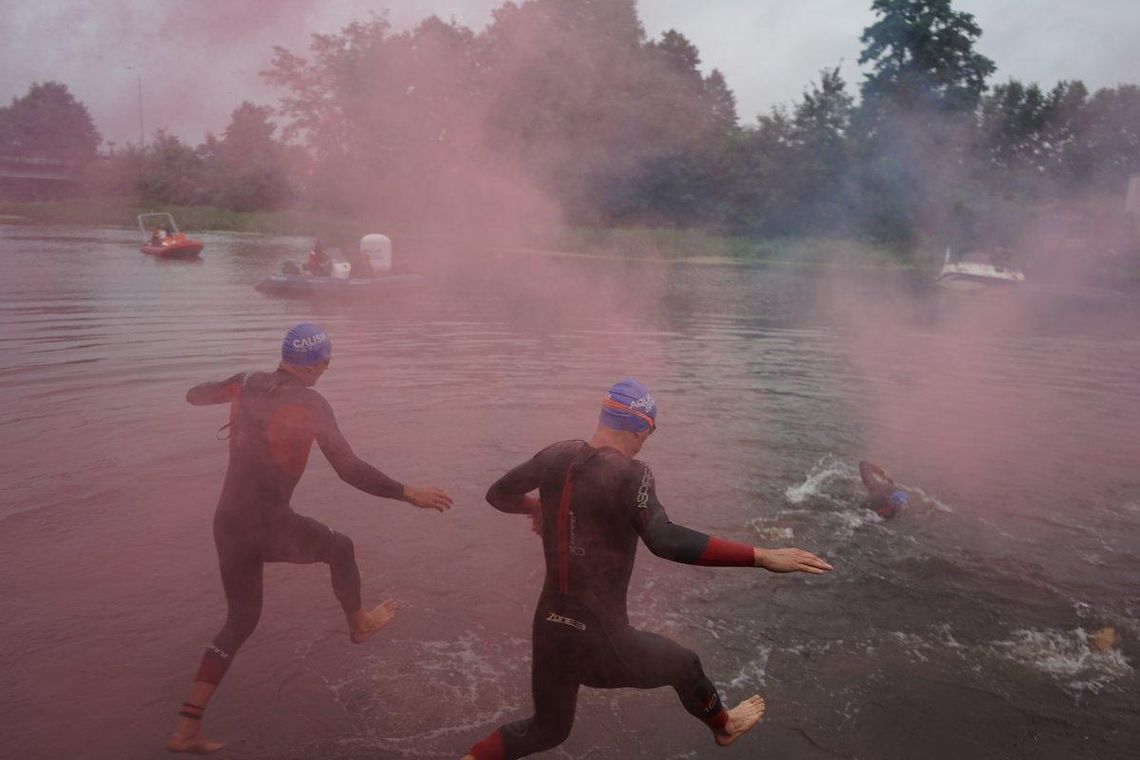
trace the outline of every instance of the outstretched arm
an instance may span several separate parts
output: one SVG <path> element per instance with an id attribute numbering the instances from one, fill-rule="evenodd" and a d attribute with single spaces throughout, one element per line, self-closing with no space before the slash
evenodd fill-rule
<path id="1" fill-rule="evenodd" d="M 651 472 L 645 466 L 634 500 L 636 510 L 635 525 L 645 544 L 655 555 L 675 562 L 707 566 L 759 567 L 775 572 L 787 572 L 798 571 L 818 574 L 832 569 L 831 565 L 813 554 L 799 549 L 763 549 L 714 537 L 671 522 L 657 498 Z"/>
<path id="2" fill-rule="evenodd" d="M 861 479 L 868 490 L 871 491 L 893 488 L 894 484 L 893 480 L 890 476 L 883 468 L 866 461 L 861 461 L 858 466 Z"/>
<path id="3" fill-rule="evenodd" d="M 219 382 L 208 382 L 197 385 L 189 389 L 186 394 L 186 401 L 193 405 L 208 405 L 226 403 L 232 401 L 244 381 L 245 373 L 238 373 L 227 379 Z"/>
<path id="4" fill-rule="evenodd" d="M 814 554 L 797 548 L 765 549 L 722 539 L 704 534 L 669 521 L 660 507 L 658 514 L 651 516 L 645 531 L 640 534 L 644 542 L 655 555 L 680 563 L 723 567 L 758 567 L 780 573 L 797 571 L 818 574 L 831 570 L 832 566 Z"/>
<path id="5" fill-rule="evenodd" d="M 675 562 L 708 566 L 753 566 L 755 561 L 755 549 L 750 546 L 713 537 L 695 530 L 670 522 L 661 505 L 646 507 L 643 527 L 639 530 L 642 540 L 655 555 Z"/>
<path id="6" fill-rule="evenodd" d="M 406 501 L 418 507 L 443 511 L 452 505 L 452 500 L 443 490 L 433 487 L 418 488 L 404 485 L 386 475 L 357 456 L 340 430 L 330 406 L 321 398 L 314 413 L 315 435 L 318 445 L 340 478 L 354 488 L 379 497 Z"/>

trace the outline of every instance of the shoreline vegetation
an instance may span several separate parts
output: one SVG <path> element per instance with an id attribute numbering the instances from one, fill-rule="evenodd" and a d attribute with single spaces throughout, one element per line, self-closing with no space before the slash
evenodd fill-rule
<path id="1" fill-rule="evenodd" d="M 859 35 L 861 84 L 851 88 L 838 67 L 822 69 L 800 97 L 742 123 L 734 94 L 721 72 L 702 66 L 700 50 L 677 29 L 648 37 L 635 0 L 530 0 L 504 3 L 481 30 L 429 15 L 414 27 L 397 31 L 381 13 L 351 22 L 337 32 L 313 34 L 304 52 L 277 46 L 259 76 L 280 98 L 276 108 L 243 100 L 223 131 L 193 144 L 163 127 L 120 145 L 103 139 L 86 108 L 62 82 L 32 83 L 25 95 L 0 108 L 0 158 L 21 170 L 0 172 L 0 199 L 0 222 L 133 226 L 137 211 L 167 209 L 189 233 L 212 230 L 301 236 L 351 248 L 360 234 L 379 230 L 405 242 L 507 255 L 591 256 L 625 260 L 911 272 L 932 277 L 945 258 L 993 260 L 1037 278 L 1113 287 L 1140 284 L 1140 220 L 1135 183 L 1140 179 L 1140 84 L 1091 90 L 1078 79 L 1046 84 L 994 79 L 998 64 L 974 49 L 983 31 L 972 14 L 955 10 L 950 0 L 870 0 L 872 23 Z M 558 213 L 564 226 L 541 225 Z M 511 220 L 491 228 L 484 220 Z"/>
<path id="2" fill-rule="evenodd" d="M 852 239 L 821 237 L 796 237 L 765 238 L 725 235 L 697 229 L 634 227 L 590 228 L 565 226 L 539 238 L 508 244 L 490 244 L 485 248 L 498 254 L 533 255 L 672 261 L 708 265 L 760 264 L 794 267 L 832 267 L 904 270 L 925 269 L 921 262 L 911 263 L 886 247 Z M 238 212 L 209 206 L 166 206 L 154 209 L 136 205 L 128 200 L 107 198 L 44 202 L 0 203 L 0 224 L 23 224 L 35 226 L 83 226 L 134 229 L 136 215 L 156 210 L 169 211 L 185 233 L 220 232 L 285 235 L 340 240 L 346 236 L 345 230 L 363 229 L 358 218 L 308 210 Z M 373 230 L 395 237 L 421 237 L 413 230 Z"/>

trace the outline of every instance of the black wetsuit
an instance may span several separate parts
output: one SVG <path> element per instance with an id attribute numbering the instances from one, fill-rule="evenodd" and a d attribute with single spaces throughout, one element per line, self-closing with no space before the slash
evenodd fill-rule
<path id="1" fill-rule="evenodd" d="M 753 548 L 716 539 L 670 522 L 655 494 L 653 477 L 648 466 L 611 448 L 596 449 L 579 440 L 553 444 L 502 477 L 488 490 L 487 501 L 502 511 L 523 513 L 540 508 L 526 494 L 538 487 L 546 569 L 544 585 L 534 616 L 532 687 L 535 713 L 532 718 L 507 724 L 471 750 L 478 760 L 520 757 L 559 745 L 571 731 L 579 685 L 601 688 L 673 686 L 686 710 L 700 719 L 722 726 L 725 715 L 715 687 L 703 672 L 698 655 L 665 637 L 630 627 L 625 600 L 639 538 L 658 556 L 682 563 L 716 565 L 753 565 Z"/>
<path id="2" fill-rule="evenodd" d="M 354 487 L 380 497 L 401 498 L 404 486 L 357 458 L 337 426 L 331 407 L 318 392 L 303 385 L 294 375 L 279 371 L 242 373 L 221 382 L 200 384 L 187 392 L 187 401 L 196 405 L 231 403 L 228 467 L 213 526 L 221 574 L 228 605 L 227 620 L 207 650 L 195 680 L 218 684 L 240 646 L 255 629 L 261 612 L 263 564 L 267 562 L 328 563 L 334 592 L 347 615 L 361 610 L 360 581 L 352 540 L 314 519 L 295 513 L 290 506 L 291 494 L 304 471 L 314 439 L 341 478 Z"/>

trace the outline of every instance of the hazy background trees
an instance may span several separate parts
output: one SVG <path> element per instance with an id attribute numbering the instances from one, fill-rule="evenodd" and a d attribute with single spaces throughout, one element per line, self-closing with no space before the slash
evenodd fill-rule
<path id="1" fill-rule="evenodd" d="M 9 106 L 0 108 L 0 155 L 37 159 L 48 159 L 83 164 L 93 161 L 102 139 L 95 127 L 86 106 L 76 100 L 64 84 L 56 82 L 33 83 L 25 96 L 13 99 Z"/>
<path id="2" fill-rule="evenodd" d="M 1008 237 L 1011 212 L 1051 201 L 1103 194 L 1121 196 L 1129 174 L 1140 171 L 1140 88 L 1132 84 L 1091 92 L 1078 80 L 1048 86 L 1014 80 L 991 82 L 996 64 L 974 49 L 982 31 L 972 16 L 954 9 L 951 0 L 872 0 L 875 19 L 862 33 L 864 77 L 855 93 L 836 68 L 824 68 L 800 99 L 741 124 L 732 92 L 718 70 L 703 74 L 699 50 L 677 29 L 648 39 L 633 0 L 526 0 L 504 3 L 480 32 L 434 17 L 396 34 L 383 16 L 371 16 L 330 34 L 314 34 L 308 51 L 275 50 L 262 76 L 282 94 L 276 109 L 243 102 L 224 132 L 194 147 L 160 130 L 144 145 L 104 152 L 98 191 L 132 193 L 150 203 L 210 204 L 244 211 L 294 206 L 380 216 L 398 226 L 462 227 L 509 216 L 554 219 L 571 224 L 679 226 L 746 235 L 826 235 L 866 237 L 911 251 L 920 239 L 971 241 Z M 0 110 L 0 154 L 60 156 L 90 162 L 100 141 L 86 109 L 60 83 L 45 83 Z"/>

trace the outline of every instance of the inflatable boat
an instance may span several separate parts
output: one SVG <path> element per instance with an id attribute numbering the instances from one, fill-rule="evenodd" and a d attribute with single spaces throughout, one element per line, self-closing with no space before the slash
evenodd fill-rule
<path id="1" fill-rule="evenodd" d="M 286 274 L 277 274 L 265 278 L 255 286 L 257 291 L 270 295 L 308 297 L 338 297 L 356 295 L 423 283 L 424 278 L 417 274 L 390 274 L 358 278 L 313 276 Z"/>
<path id="2" fill-rule="evenodd" d="M 160 258 L 175 259 L 185 259 L 198 258 L 204 246 L 202 242 L 188 238 L 180 232 L 170 213 L 146 213 L 138 215 L 138 224 L 143 236 L 143 244 L 139 247 L 142 253 Z"/>
<path id="3" fill-rule="evenodd" d="M 333 298 L 349 297 L 421 284 L 425 281 L 422 275 L 411 273 L 392 273 L 392 261 L 391 240 L 385 235 L 371 233 L 361 239 L 356 259 L 357 265 L 364 264 L 353 277 L 353 264 L 344 260 L 331 262 L 331 276 L 313 275 L 304 272 L 296 262 L 288 261 L 282 263 L 283 273 L 267 277 L 255 286 L 256 290 L 269 295 L 302 297 Z M 344 258 L 339 249 L 329 249 L 336 257 Z M 368 274 L 360 274 L 361 269 Z"/>

